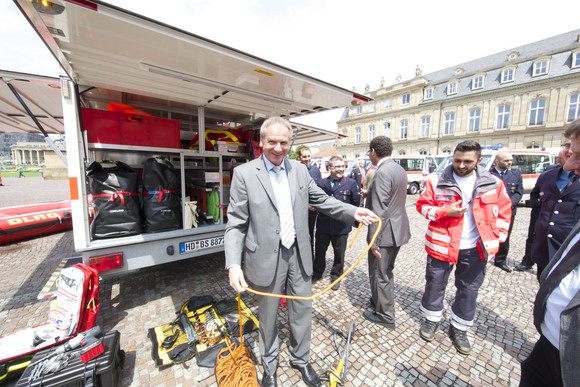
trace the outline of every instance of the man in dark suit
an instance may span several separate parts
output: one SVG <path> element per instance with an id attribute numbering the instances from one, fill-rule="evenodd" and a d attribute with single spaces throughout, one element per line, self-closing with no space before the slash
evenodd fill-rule
<path id="1" fill-rule="evenodd" d="M 540 208 L 539 196 L 540 190 L 538 183 L 542 179 L 538 178 L 534 187 L 530 193 L 530 204 L 531 210 L 527 238 L 525 244 L 525 252 L 521 262 L 513 269 L 517 271 L 528 271 L 533 267 L 534 263 L 532 259 L 532 249 L 535 236 L 535 228 L 537 220 L 539 216 Z M 566 160 L 566 155 L 569 150 L 569 143 L 568 145 L 568 149 L 562 148 L 556 158 L 556 164 L 549 165 L 542 174 L 551 169 L 563 166 Z"/>
<path id="2" fill-rule="evenodd" d="M 322 214 L 320 214 L 317 221 L 314 266 L 313 283 L 321 279 L 326 267 L 326 252 L 330 243 L 332 243 L 334 254 L 334 263 L 330 272 L 331 282 L 333 282 L 342 275 L 344 266 L 345 253 L 347 245 L 348 235 L 352 229 L 350 225 Z M 332 156 L 329 161 L 330 173 L 329 177 L 319 181 L 318 185 L 329 195 L 342 202 L 351 204 L 358 207 L 360 204 L 360 192 L 354 180 L 350 178 L 344 177 L 345 164 L 343 159 L 338 156 Z M 340 282 L 331 288 L 338 291 Z"/>
<path id="3" fill-rule="evenodd" d="M 321 178 L 320 170 L 317 165 L 313 164 L 311 166 L 311 151 L 309 147 L 305 146 L 298 149 L 298 161 L 306 166 L 311 177 L 317 184 Z M 308 224 L 312 250 L 314 253 L 314 231 L 318 214 L 314 207 L 310 206 L 308 208 Z"/>
<path id="4" fill-rule="evenodd" d="M 343 203 L 329 196 L 315 184 L 304 165 L 286 158 L 289 151 L 292 129 L 289 122 L 279 117 L 272 117 L 264 122 L 260 131 L 260 145 L 264 148 L 262 157 L 237 167 L 233 175 L 225 236 L 225 254 L 230 284 L 239 294 L 248 287 L 244 273 L 258 291 L 281 294 L 285 285 L 287 294 L 308 297 L 312 294 L 311 278 L 313 271 L 313 262 L 308 231 L 308 205 L 312 205 L 322 213 L 351 224 L 357 221 L 367 225 L 377 221 L 373 211 Z M 320 386 L 319 378 L 309 362 L 312 310 L 312 301 L 289 299 L 287 305 L 290 330 L 290 364 L 301 372 L 303 379 L 308 386 Z M 259 346 L 264 372 L 261 386 L 276 386 L 279 344 L 276 321 L 279 304 L 279 298 L 258 296 L 259 312 Z M 244 259 L 244 271 L 242 271 L 242 255 Z"/>
<path id="5" fill-rule="evenodd" d="M 512 171 L 511 168 L 513 161 L 513 156 L 506 151 L 499 151 L 496 156 L 495 161 L 495 166 L 490 170 L 491 174 L 497 176 L 503 181 L 512 203 L 511 221 L 510 222 L 507 238 L 504 242 L 500 244 L 499 252 L 495 255 L 495 266 L 509 273 L 513 270 L 507 265 L 507 257 L 509 250 L 509 242 L 516 212 L 517 206 L 522 197 L 524 192 L 523 185 L 523 180 L 521 174 L 516 171 Z"/>
<path id="6" fill-rule="evenodd" d="M 393 273 L 395 260 L 401 246 L 407 243 L 411 236 L 409 222 L 405 207 L 406 201 L 407 176 L 405 170 L 398 164 L 388 157 L 392 154 L 393 146 L 390 138 L 383 136 L 376 136 L 370 143 L 369 157 L 372 163 L 376 168 L 373 179 L 366 194 L 366 201 L 365 206 L 377 214 L 382 221 L 382 228 L 368 255 L 368 265 L 371 294 L 371 309 L 364 312 L 363 318 L 391 329 L 395 328 L 394 291 L 394 278 Z M 371 225 L 368 229 L 367 242 L 370 242 L 376 231 L 377 225 Z"/>
<path id="7" fill-rule="evenodd" d="M 537 264 L 537 274 L 538 280 L 542 272 L 568 235 L 570 231 L 580 219 L 580 184 L 574 171 L 565 170 L 563 166 L 547 170 L 541 174 L 537 182 L 539 193 L 539 213 L 535 228 L 535 236 L 532 246 L 532 261 Z M 565 161 L 570 157 L 570 151 L 571 139 L 567 138 L 563 145 L 564 152 L 563 156 Z"/>
<path id="8" fill-rule="evenodd" d="M 366 175 L 366 172 L 364 168 L 365 163 L 364 160 L 360 160 L 359 163 L 358 167 L 354 168 L 353 169 L 349 175 L 349 178 L 351 178 L 355 180 L 360 191 L 364 183 Z"/>
<path id="9" fill-rule="evenodd" d="M 543 272 L 540 278 L 540 286 L 534 304 L 533 316 L 535 325 L 541 335 L 529 356 L 521 364 L 520 387 L 537 386 L 577 386 L 580 379 L 580 368 L 578 359 L 580 358 L 580 336 L 578 332 L 580 325 L 580 221 L 573 228 Z M 565 132 L 565 136 L 571 140 L 569 156 L 564 166 L 564 171 L 573 171 L 580 176 L 580 119 L 576 119 L 569 126 Z"/>

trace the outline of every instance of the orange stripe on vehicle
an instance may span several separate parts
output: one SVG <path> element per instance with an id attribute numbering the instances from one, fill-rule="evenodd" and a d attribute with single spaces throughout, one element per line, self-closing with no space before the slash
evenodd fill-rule
<path id="1" fill-rule="evenodd" d="M 70 199 L 73 200 L 79 200 L 78 186 L 76 177 L 69 177 L 69 183 Z"/>

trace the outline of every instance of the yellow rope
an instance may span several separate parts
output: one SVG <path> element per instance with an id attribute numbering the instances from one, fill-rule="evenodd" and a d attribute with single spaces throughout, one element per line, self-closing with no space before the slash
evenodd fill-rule
<path id="1" fill-rule="evenodd" d="M 231 343 L 229 339 L 226 339 L 227 347 L 222 349 L 217 356 L 215 370 L 217 384 L 221 387 L 258 387 L 257 375 L 255 367 L 252 360 L 251 354 L 243 342 L 243 328 L 242 323 L 241 300 L 239 293 L 237 297 L 238 305 L 240 332 L 240 343 L 239 347 L 236 343 Z M 378 227 L 371 241 L 356 262 L 337 279 L 325 289 L 317 294 L 309 297 L 305 297 L 261 292 L 248 288 L 244 288 L 248 291 L 258 295 L 282 298 L 305 300 L 312 300 L 324 294 L 340 281 L 354 269 L 366 255 L 375 241 L 383 223 L 378 218 Z M 348 248 L 351 248 L 362 227 L 362 222 L 358 228 Z"/>
<path id="2" fill-rule="evenodd" d="M 300 300 L 313 300 L 329 291 L 333 286 L 339 282 L 354 269 L 367 254 L 371 248 L 377 238 L 382 226 L 382 221 L 378 217 L 378 226 L 370 242 L 361 255 L 353 265 L 349 268 L 339 277 L 326 288 L 320 292 L 314 295 L 307 297 L 298 296 L 283 294 L 276 294 L 272 293 L 262 292 L 247 287 L 244 289 L 257 295 L 281 298 Z M 350 248 L 357 236 L 361 229 L 363 224 L 361 223 L 358 228 L 349 247 Z"/>

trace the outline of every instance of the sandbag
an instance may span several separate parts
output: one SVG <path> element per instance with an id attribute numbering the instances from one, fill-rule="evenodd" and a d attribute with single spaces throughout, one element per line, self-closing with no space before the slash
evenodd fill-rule
<path id="1" fill-rule="evenodd" d="M 180 181 L 180 177 L 171 163 L 167 159 L 151 158 L 146 161 L 143 172 L 143 208 L 145 219 L 145 232 L 158 232 L 174 230 L 181 228 L 182 221 L 181 204 L 181 196 L 179 191 Z"/>
<path id="2" fill-rule="evenodd" d="M 97 239 L 127 236 L 142 233 L 142 218 L 138 188 L 138 172 L 120 161 L 95 161 L 87 168 L 90 185 L 90 192 L 93 197 L 93 202 L 95 209 L 95 215 L 90 227 L 91 237 Z"/>

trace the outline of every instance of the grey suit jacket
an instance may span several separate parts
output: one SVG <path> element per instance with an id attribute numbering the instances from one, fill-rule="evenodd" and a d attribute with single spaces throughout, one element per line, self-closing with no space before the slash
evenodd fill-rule
<path id="1" fill-rule="evenodd" d="M 409 241 L 411 235 L 408 217 L 406 212 L 407 178 L 405 170 L 398 164 L 391 159 L 386 159 L 377 168 L 368 190 L 365 206 L 377 214 L 380 218 L 382 222 L 382 229 L 375 242 L 373 248 L 382 247 L 399 247 L 405 244 Z M 373 224 L 368 228 L 367 242 L 370 242 L 379 224 Z"/>
<path id="2" fill-rule="evenodd" d="M 572 300 L 566 307 L 561 314 L 560 325 L 560 356 L 562 377 L 564 386 L 577 386 L 580 379 L 580 333 L 580 300 L 580 290 L 578 290 Z M 559 260 L 570 241 L 576 234 L 580 232 L 580 221 L 574 227 L 558 251 L 550 261 L 548 265 L 542 273 L 540 280 L 543 283 L 548 274 Z M 579 253 L 577 249 L 573 248 L 568 254 Z"/>
<path id="3" fill-rule="evenodd" d="M 247 279 L 259 286 L 269 286 L 275 278 L 280 246 L 280 222 L 275 196 L 268 171 L 262 158 L 258 158 L 248 163 L 236 167 L 233 174 L 229 205 L 227 214 L 228 218 L 225 234 L 225 245 L 226 267 L 236 264 L 241 265 L 243 256 L 245 257 L 244 272 Z M 312 254 L 308 224 L 308 204 L 325 214 L 342 221 L 353 225 L 356 207 L 341 202 L 329 196 L 318 187 L 303 164 L 285 159 L 284 161 L 290 188 L 297 242 L 300 260 L 305 274 L 311 277 L 313 270 Z"/>

